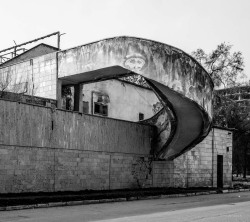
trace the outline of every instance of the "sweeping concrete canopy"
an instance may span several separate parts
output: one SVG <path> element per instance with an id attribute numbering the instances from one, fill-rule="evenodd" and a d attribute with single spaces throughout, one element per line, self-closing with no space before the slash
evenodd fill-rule
<path id="1" fill-rule="evenodd" d="M 172 159 L 180 155 L 193 147 L 207 136 L 211 127 L 212 111 L 212 101 L 213 83 L 209 75 L 197 61 L 181 50 L 171 46 L 157 42 L 140 38 L 128 37 L 117 37 L 106 39 L 92 43 L 59 52 L 58 57 L 58 77 L 64 85 L 71 84 L 80 84 L 122 77 L 136 74 L 142 76 L 158 97 L 164 108 L 147 122 L 153 124 L 157 127 L 157 134 L 154 139 L 152 145 L 155 156 L 161 159 Z"/>

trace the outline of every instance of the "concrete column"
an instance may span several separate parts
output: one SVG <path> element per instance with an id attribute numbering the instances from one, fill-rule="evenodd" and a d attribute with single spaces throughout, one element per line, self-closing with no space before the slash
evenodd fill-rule
<path id="1" fill-rule="evenodd" d="M 82 93 L 83 85 L 81 84 L 76 84 L 78 85 L 74 85 L 74 111 L 77 111 L 82 113 L 83 111 L 83 105 L 82 100 L 83 98 Z"/>
<path id="2" fill-rule="evenodd" d="M 59 80 L 58 78 L 57 83 L 57 92 L 56 96 L 57 102 L 57 107 L 58 109 L 62 109 L 62 80 Z"/>

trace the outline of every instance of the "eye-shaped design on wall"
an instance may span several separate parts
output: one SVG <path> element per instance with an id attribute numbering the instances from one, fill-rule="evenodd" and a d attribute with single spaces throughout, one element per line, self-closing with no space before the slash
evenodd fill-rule
<path id="1" fill-rule="evenodd" d="M 125 57 L 124 66 L 130 69 L 130 70 L 139 71 L 143 69 L 145 67 L 146 63 L 146 59 L 143 55 L 136 53 L 137 54 L 128 55 Z"/>

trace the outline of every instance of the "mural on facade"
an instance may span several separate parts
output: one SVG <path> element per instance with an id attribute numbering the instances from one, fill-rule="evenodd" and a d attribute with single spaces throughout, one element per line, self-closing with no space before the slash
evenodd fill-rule
<path id="1" fill-rule="evenodd" d="M 137 54 L 128 55 L 125 57 L 124 66 L 131 70 L 136 71 L 140 71 L 145 67 L 146 63 L 146 59 L 143 55 L 136 53 Z"/>

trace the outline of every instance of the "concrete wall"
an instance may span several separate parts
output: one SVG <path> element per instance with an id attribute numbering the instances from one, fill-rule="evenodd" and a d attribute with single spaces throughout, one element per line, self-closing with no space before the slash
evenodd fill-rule
<path id="1" fill-rule="evenodd" d="M 232 132 L 227 130 L 217 128 L 213 128 L 213 129 L 205 139 L 195 147 L 191 150 L 177 158 L 172 161 L 161 162 L 154 162 L 154 169 L 157 169 L 154 175 L 154 181 L 155 185 L 160 186 L 169 186 L 169 184 L 175 187 L 199 187 L 203 186 L 210 187 L 217 187 L 217 155 L 223 155 L 223 179 L 224 187 L 230 187 L 232 184 Z"/>
<path id="2" fill-rule="evenodd" d="M 22 104 L 15 102 L 0 100 L 0 193 L 6 193 L 48 191 L 96 189 L 113 189 L 133 187 L 138 187 L 139 177 L 133 175 L 134 169 L 138 164 L 142 158 L 149 158 L 150 149 L 151 127 L 144 125 L 135 123 L 80 114 L 31 105 Z M 148 183 L 142 177 L 143 184 Z"/>
<path id="3" fill-rule="evenodd" d="M 31 147 L 9 146 L 0 145 L 0 193 L 38 192 L 41 191 L 45 192 L 66 191 L 76 191 L 89 189 L 92 190 L 106 190 L 111 189 L 134 188 L 138 188 L 138 180 L 141 180 L 145 188 L 152 184 L 152 176 L 145 180 L 144 178 L 138 178 L 133 174 L 134 169 L 141 157 L 141 155 L 122 154 L 118 153 L 100 152 L 87 151 L 71 149 L 60 149 Z"/>
<path id="4" fill-rule="evenodd" d="M 38 57 L 36 57 L 30 60 L 13 65 L 6 67 L 0 68 L 0 81 L 3 82 L 8 78 L 9 78 L 8 90 L 12 92 L 21 93 L 25 92 L 26 94 L 36 96 L 48 98 L 52 99 L 56 99 L 56 86 L 57 76 L 56 65 L 57 67 L 56 60 L 56 53 L 51 53 Z M 27 92 L 25 88 L 26 88 L 26 82 L 27 84 Z M 23 85 L 20 87 L 18 86 Z"/>
<path id="5" fill-rule="evenodd" d="M 129 122 L 80 114 L 70 112 L 32 105 L 21 104 L 14 102 L 0 100 L 0 125 L 4 127 L 0 127 L 0 143 L 4 145 L 19 146 L 65 149 L 111 152 L 116 152 L 136 154 L 149 154 L 150 150 L 150 141 L 152 130 L 151 126 Z"/>
<path id="6" fill-rule="evenodd" d="M 56 108 L 57 106 L 57 100 L 50 99 L 46 98 L 33 96 L 29 95 L 20 94 L 9 92 L 2 92 L 1 94 L 0 92 L 0 97 L 5 100 L 9 100 L 19 102 L 30 104 L 34 104 L 36 105 L 52 107 Z"/>
<path id="7" fill-rule="evenodd" d="M 224 185 L 229 187 L 231 183 L 232 153 L 232 135 L 225 130 L 215 129 L 214 138 L 214 151 L 212 151 L 212 131 L 204 141 L 187 153 L 172 161 L 152 161 L 152 156 L 150 156 L 152 127 L 125 121 L 80 114 L 20 103 L 0 100 L 0 193 L 35 192 L 42 191 L 46 192 L 72 190 L 73 191 L 89 189 L 100 190 L 145 187 L 169 187 L 216 186 L 216 157 L 218 153 L 224 156 Z M 229 146 L 229 152 L 226 151 Z"/>
<path id="8" fill-rule="evenodd" d="M 88 102 L 90 107 L 88 112 L 93 115 L 93 102 L 97 101 L 96 95 L 99 93 L 104 95 L 108 95 L 109 99 L 108 104 L 107 102 L 108 108 L 108 117 L 110 117 L 125 120 L 135 121 L 139 121 L 139 113 L 144 113 L 144 119 L 148 119 L 154 115 L 154 107 L 159 101 L 158 99 L 152 90 L 147 89 L 140 87 L 135 86 L 131 84 L 122 82 L 117 80 L 107 80 L 109 81 L 95 82 L 97 83 L 85 84 L 83 87 L 83 101 Z"/>

